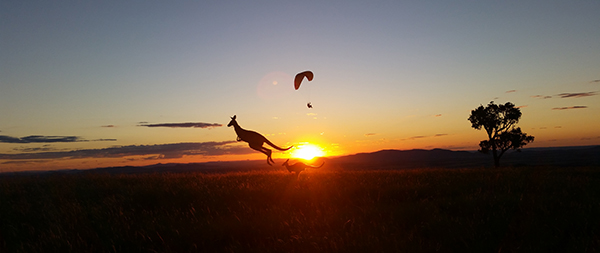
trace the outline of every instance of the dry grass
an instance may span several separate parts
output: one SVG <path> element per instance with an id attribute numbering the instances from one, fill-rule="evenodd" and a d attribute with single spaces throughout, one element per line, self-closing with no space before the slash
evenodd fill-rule
<path id="1" fill-rule="evenodd" d="M 0 252 L 187 252 L 191 251 L 212 252 L 332 252 L 336 251 L 351 252 L 550 252 L 583 252 L 600 250 L 600 168 L 522 168 L 496 170 L 476 169 L 453 170 L 431 169 L 413 170 L 311 171 L 301 174 L 300 179 L 283 171 L 207 174 L 198 173 L 113 175 L 97 174 L 0 177 Z"/>

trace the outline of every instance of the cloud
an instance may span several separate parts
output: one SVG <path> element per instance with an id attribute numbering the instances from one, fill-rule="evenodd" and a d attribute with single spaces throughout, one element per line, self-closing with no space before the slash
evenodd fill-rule
<path id="1" fill-rule="evenodd" d="M 223 126 L 222 124 L 214 123 L 193 122 L 179 123 L 167 123 L 153 124 L 149 124 L 146 122 L 140 122 L 138 126 L 153 127 L 160 127 L 181 128 L 208 128 L 219 127 Z"/>
<path id="2" fill-rule="evenodd" d="M 560 107 L 552 108 L 552 110 L 562 110 L 577 109 L 584 109 L 589 107 L 585 106 L 572 106 L 570 107 Z"/>
<path id="3" fill-rule="evenodd" d="M 506 93 L 514 93 L 518 91 L 516 90 L 510 90 L 508 91 L 504 92 Z"/>
<path id="4" fill-rule="evenodd" d="M 596 83 L 600 82 L 600 79 L 596 79 L 598 80 L 593 80 L 589 82 L 591 83 Z"/>
<path id="5" fill-rule="evenodd" d="M 37 147 L 33 148 L 23 147 L 13 148 L 13 150 L 21 152 L 41 152 L 54 151 L 58 149 L 54 148 L 47 144 L 48 145 L 44 145 L 41 147 Z"/>
<path id="6" fill-rule="evenodd" d="M 94 139 L 96 140 L 91 140 L 94 141 L 117 141 L 117 139 Z"/>
<path id="7" fill-rule="evenodd" d="M 47 136 L 33 135 L 20 138 L 3 135 L 0 135 L 0 143 L 53 143 L 76 142 L 86 142 L 90 141 L 81 138 L 77 136 Z M 98 139 L 93 141 L 116 141 L 116 139 Z"/>
<path id="8" fill-rule="evenodd" d="M 441 114 L 438 114 L 434 115 L 434 117 L 441 117 L 443 115 Z"/>
<path id="9" fill-rule="evenodd" d="M 375 133 L 367 133 L 363 135 L 367 136 L 373 136 L 377 134 Z"/>
<path id="10" fill-rule="evenodd" d="M 547 99 L 552 98 L 552 96 L 549 96 L 545 95 L 547 96 L 541 95 L 535 95 L 530 97 L 534 98 Z"/>
<path id="11" fill-rule="evenodd" d="M 595 136 L 597 137 L 584 137 L 579 140 L 588 141 L 593 140 L 600 139 L 600 136 Z"/>
<path id="12" fill-rule="evenodd" d="M 43 160 L 15 160 L 13 161 L 8 161 L 1 163 L 4 164 L 23 164 L 40 163 L 45 163 L 49 161 Z"/>
<path id="13" fill-rule="evenodd" d="M 3 135 L 0 135 L 0 143 L 58 143 L 81 142 L 88 142 L 91 140 L 85 140 L 80 137 L 76 136 L 47 136 L 33 135 L 20 138 Z M 116 139 L 97 139 L 91 141 L 116 141 Z"/>
<path id="14" fill-rule="evenodd" d="M 561 97 L 562 98 L 578 98 L 592 96 L 596 95 L 596 94 L 595 90 L 594 92 L 590 92 L 574 93 L 563 93 L 557 95 Z"/>
<path id="15" fill-rule="evenodd" d="M 429 138 L 441 137 L 449 135 L 450 134 L 442 133 L 441 134 L 437 134 L 429 136 L 421 136 L 423 135 L 417 136 L 413 136 L 408 138 L 400 139 L 400 141 L 407 141 L 420 139 Z"/>
<path id="16" fill-rule="evenodd" d="M 166 159 L 173 158 L 180 158 L 184 156 L 202 155 L 205 156 L 215 156 L 231 154 L 245 154 L 254 152 L 256 151 L 243 146 L 227 146 L 238 142 L 234 141 L 224 141 L 222 142 L 183 143 L 147 145 L 134 145 L 96 149 L 88 149 L 54 152 L 46 152 L 11 154 L 4 154 L 0 153 L 0 159 L 9 160 L 22 160 L 61 159 L 103 158 L 120 158 L 132 156 L 145 156 L 152 155 L 153 157 Z"/>
<path id="17" fill-rule="evenodd" d="M 100 127 L 109 128 L 113 128 L 117 126 L 110 124 L 112 125 L 104 125 Z"/>

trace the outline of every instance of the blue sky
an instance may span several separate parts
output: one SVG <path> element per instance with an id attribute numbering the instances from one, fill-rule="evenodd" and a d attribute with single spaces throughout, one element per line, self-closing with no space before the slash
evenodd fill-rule
<path id="1" fill-rule="evenodd" d="M 1 1 L 0 7 L 0 135 L 7 141 L 30 136 L 55 137 L 76 137 L 78 141 L 18 143 L 0 141 L 0 166 L 7 170 L 57 168 L 80 168 L 120 164 L 138 164 L 161 162 L 145 158 L 166 156 L 151 151 L 113 157 L 72 158 L 66 152 L 156 145 L 164 147 L 180 143 L 227 143 L 236 139 L 233 130 L 224 126 L 235 113 L 241 126 L 263 133 L 282 146 L 308 142 L 318 144 L 331 155 L 373 151 L 385 148 L 405 149 L 422 148 L 475 149 L 485 134 L 470 128 L 467 119 L 471 109 L 494 100 L 498 103 L 512 102 L 521 107 L 523 117 L 519 125 L 537 140 L 529 146 L 600 145 L 600 120 L 592 115 L 600 114 L 600 25 L 600 1 L 330 1 L 298 2 L 262 1 L 199 2 L 121 1 L 82 2 L 78 1 Z M 260 154 L 231 142 L 227 152 L 210 154 L 192 150 L 171 162 L 243 159 L 263 159 Z M 143 127 L 143 124 L 195 122 L 224 125 L 204 128 Z M 316 77 L 295 92 L 292 85 L 293 74 L 311 69 Z M 32 159 L 15 159 L 14 155 L 28 153 Z M 40 152 L 56 152 L 55 159 L 48 158 Z M 307 109 L 306 102 L 311 102 L 315 108 Z"/>

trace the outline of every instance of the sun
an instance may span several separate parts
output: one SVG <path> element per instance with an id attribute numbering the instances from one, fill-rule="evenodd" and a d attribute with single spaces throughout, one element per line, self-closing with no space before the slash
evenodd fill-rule
<path id="1" fill-rule="evenodd" d="M 311 160 L 316 157 L 321 157 L 325 155 L 325 154 L 322 149 L 318 146 L 313 144 L 299 144 L 294 150 L 291 154 L 292 157 L 295 158 L 307 160 Z"/>

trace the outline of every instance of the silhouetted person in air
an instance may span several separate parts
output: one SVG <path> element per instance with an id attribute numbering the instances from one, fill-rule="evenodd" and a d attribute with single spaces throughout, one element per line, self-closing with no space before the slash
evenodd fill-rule
<path id="1" fill-rule="evenodd" d="M 307 105 L 308 108 L 312 108 L 311 102 L 308 102 Z"/>

